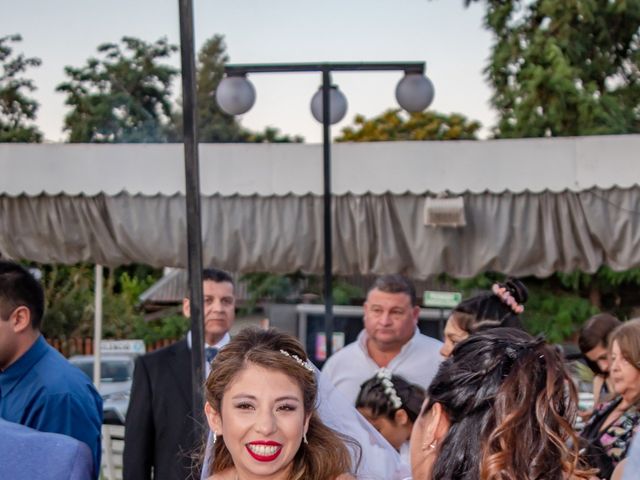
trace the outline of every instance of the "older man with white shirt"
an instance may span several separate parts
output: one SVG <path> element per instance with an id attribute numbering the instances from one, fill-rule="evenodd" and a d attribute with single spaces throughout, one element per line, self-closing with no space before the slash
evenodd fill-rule
<path id="1" fill-rule="evenodd" d="M 392 373 L 403 377 L 410 382 L 426 388 L 434 376 L 442 359 L 439 353 L 442 343 L 437 340 L 420 333 L 417 327 L 419 312 L 414 285 L 402 275 L 386 275 L 378 278 L 368 292 L 364 308 L 364 329 L 359 335 L 356 341 L 337 352 L 327 360 L 322 371 L 349 400 L 355 403 L 361 384 L 370 378 L 382 367 L 389 369 Z"/>

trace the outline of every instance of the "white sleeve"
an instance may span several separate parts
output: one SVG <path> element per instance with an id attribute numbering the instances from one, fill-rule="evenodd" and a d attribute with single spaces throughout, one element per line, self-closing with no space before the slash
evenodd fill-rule
<path id="1" fill-rule="evenodd" d="M 340 391 L 335 388 L 323 369 L 323 373 L 317 372 L 319 389 L 318 396 L 318 413 L 324 424 L 337 431 L 354 439 L 360 446 L 362 450 L 358 469 L 356 473 L 358 480 L 407 480 L 411 478 L 410 467 L 403 462 L 399 454 L 382 436 L 355 408 Z M 356 452 L 352 452 L 355 466 L 357 461 L 355 457 Z"/>

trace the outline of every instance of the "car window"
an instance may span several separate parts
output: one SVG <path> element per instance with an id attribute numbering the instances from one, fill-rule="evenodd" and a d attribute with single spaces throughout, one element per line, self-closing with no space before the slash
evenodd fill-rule
<path id="1" fill-rule="evenodd" d="M 109 383 L 116 382 L 123 382 L 131 380 L 133 371 L 133 362 L 128 360 L 121 360 L 103 359 L 101 362 L 101 382 Z M 89 378 L 93 379 L 93 359 L 81 362 L 73 362 L 73 364 L 82 370 Z"/>
<path id="2" fill-rule="evenodd" d="M 102 365 L 101 380 L 105 382 L 122 382 L 131 380 L 132 372 L 133 368 L 131 362 L 127 362 L 119 360 L 115 361 L 109 360 L 107 361 L 102 361 Z"/>

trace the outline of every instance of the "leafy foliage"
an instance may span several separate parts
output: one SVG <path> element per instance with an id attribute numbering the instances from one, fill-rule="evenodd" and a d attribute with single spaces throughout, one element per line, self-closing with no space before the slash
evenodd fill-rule
<path id="1" fill-rule="evenodd" d="M 43 318 L 42 329 L 43 334 L 48 337 L 65 338 L 80 334 L 80 332 L 92 332 L 93 310 L 93 269 L 88 265 L 67 266 L 53 264 L 39 266 L 42 276 L 41 280 L 45 294 L 45 313 Z"/>
<path id="2" fill-rule="evenodd" d="M 141 339 L 148 345 L 164 339 L 177 339 L 183 337 L 190 328 L 190 320 L 182 315 L 176 314 L 156 320 L 147 322 L 141 319 L 134 322 L 130 338 Z"/>
<path id="3" fill-rule="evenodd" d="M 299 302 L 304 295 L 307 301 L 312 298 L 316 301 L 321 301 L 323 296 L 323 280 L 321 276 L 305 274 L 301 272 L 296 272 L 284 275 L 261 272 L 242 275 L 241 281 L 246 282 L 248 298 L 244 308 L 247 312 L 254 311 L 263 301 L 286 303 Z M 353 300 L 362 298 L 363 293 L 360 288 L 338 278 L 334 278 L 332 288 L 333 301 L 335 305 L 349 305 Z"/>
<path id="4" fill-rule="evenodd" d="M 122 46 L 111 43 L 102 44 L 97 49 L 102 59 L 90 58 L 84 67 L 78 68 L 67 66 L 64 71 L 70 80 L 59 85 L 56 90 L 67 95 L 66 104 L 72 109 L 65 119 L 65 130 L 69 132 L 69 142 L 162 142 L 167 140 L 167 127 L 172 114 L 171 93 L 171 84 L 178 70 L 158 62 L 168 57 L 178 48 L 163 38 L 151 44 L 132 37 L 122 37 Z"/>
<path id="5" fill-rule="evenodd" d="M 278 128 L 268 126 L 261 132 L 251 132 L 247 130 L 245 132 L 245 141 L 251 143 L 304 143 L 304 138 L 298 135 L 292 136 L 280 132 Z"/>
<path id="6" fill-rule="evenodd" d="M 223 36 L 215 35 L 204 43 L 197 56 L 196 75 L 198 133 L 200 142 L 244 142 L 248 134 L 240 126 L 235 117 L 227 114 L 220 109 L 215 99 L 215 92 L 224 75 L 224 66 L 228 59 Z M 183 133 L 183 113 L 179 111 L 174 114 L 174 124 L 172 128 L 171 139 L 175 141 L 182 141 Z"/>
<path id="7" fill-rule="evenodd" d="M 570 292 L 551 291 L 547 288 L 529 288 L 529 299 L 523 319 L 525 325 L 532 334 L 543 333 L 549 342 L 560 343 L 575 334 L 584 321 L 598 312 L 597 308 L 590 304 L 589 300 Z"/>
<path id="8" fill-rule="evenodd" d="M 361 115 L 357 115 L 354 120 L 354 126 L 343 128 L 341 136 L 335 139 L 339 142 L 352 141 L 438 140 L 451 140 L 476 139 L 476 134 L 482 125 L 476 121 L 470 121 L 464 116 L 456 113 L 448 115 L 430 111 L 408 114 L 404 113 L 399 109 L 391 109 L 372 119 L 367 119 Z"/>
<path id="9" fill-rule="evenodd" d="M 621 0 L 609 1 L 575 0 L 570 1 L 536 0 L 526 2 L 514 0 L 488 0 L 485 21 L 486 27 L 493 32 L 495 40 L 486 73 L 494 91 L 492 103 L 499 113 L 499 122 L 493 133 L 498 137 L 528 137 L 634 133 L 640 131 L 640 33 L 640 3 Z"/>
<path id="10" fill-rule="evenodd" d="M 85 263 L 71 266 L 52 264 L 38 266 L 42 276 L 42 282 L 45 293 L 46 307 L 43 322 L 43 332 L 47 337 L 66 338 L 77 336 L 93 337 L 94 301 L 94 267 Z M 138 333 L 146 328 L 146 323 L 136 307 L 139 295 L 158 279 L 159 271 L 140 265 L 115 269 L 106 269 L 106 280 L 103 287 L 103 338 L 133 338 L 134 333 Z"/>
<path id="11" fill-rule="evenodd" d="M 20 42 L 23 38 L 19 35 L 8 35 L 0 38 L 0 142 L 38 142 L 42 141 L 42 135 L 36 127 L 29 124 L 35 119 L 38 103 L 28 96 L 28 92 L 33 92 L 36 88 L 32 80 L 21 77 L 28 68 L 41 66 L 41 59 L 33 57 L 26 57 L 22 54 L 14 55 L 10 43 Z"/>
<path id="12" fill-rule="evenodd" d="M 224 67 L 228 60 L 224 38 L 220 35 L 215 35 L 206 41 L 198 53 L 196 69 L 197 109 L 198 133 L 200 142 L 227 143 L 232 142 L 267 143 L 299 143 L 304 141 L 303 137 L 281 134 L 277 128 L 267 127 L 261 132 L 253 132 L 242 127 L 234 116 L 229 115 L 220 109 L 215 98 L 215 92 L 224 75 Z M 182 141 L 183 135 L 183 112 L 179 110 L 173 114 L 173 124 L 169 130 L 171 141 Z"/>
<path id="13" fill-rule="evenodd" d="M 289 302 L 298 296 L 304 281 L 304 277 L 300 272 L 286 275 L 281 275 L 262 272 L 244 274 L 241 278 L 241 282 L 245 282 L 247 289 L 247 301 L 244 307 L 244 311 L 251 312 L 263 301 L 274 302 Z"/>

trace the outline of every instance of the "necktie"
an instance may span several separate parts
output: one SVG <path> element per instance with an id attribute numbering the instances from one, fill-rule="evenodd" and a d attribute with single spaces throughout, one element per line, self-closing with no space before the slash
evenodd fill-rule
<path id="1" fill-rule="evenodd" d="M 205 354 L 206 362 L 210 364 L 213 360 L 218 352 L 218 349 L 214 347 L 206 347 L 205 350 Z"/>

